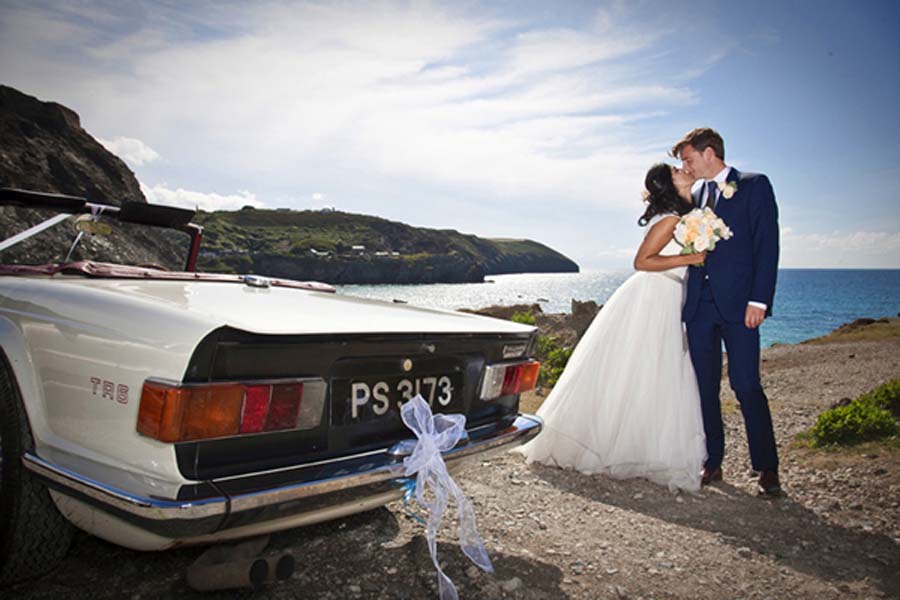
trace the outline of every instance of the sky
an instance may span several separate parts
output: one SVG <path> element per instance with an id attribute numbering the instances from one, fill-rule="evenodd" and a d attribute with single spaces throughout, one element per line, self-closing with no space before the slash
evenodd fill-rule
<path id="1" fill-rule="evenodd" d="M 0 82 L 39 98 L 64 104 L 79 113 L 83 127 L 131 166 L 151 202 L 230 211 L 245 206 L 303 209 L 335 208 L 438 229 L 454 229 L 479 236 L 534 239 L 555 248 L 588 269 L 628 269 L 645 230 L 638 227 L 644 174 L 656 162 L 680 163 L 667 155 L 672 143 L 697 125 L 715 127 L 725 139 L 726 162 L 742 170 L 768 174 L 780 208 L 782 268 L 900 268 L 900 3 L 893 0 L 607 1 L 303 2 L 299 1 L 177 2 L 0 0 Z"/>

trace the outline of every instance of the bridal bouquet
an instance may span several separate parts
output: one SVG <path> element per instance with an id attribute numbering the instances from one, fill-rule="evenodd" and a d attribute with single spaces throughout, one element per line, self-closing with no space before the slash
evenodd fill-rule
<path id="1" fill-rule="evenodd" d="M 674 231 L 674 238 L 683 248 L 681 254 L 691 254 L 714 250 L 717 242 L 731 238 L 733 234 L 721 218 L 716 215 L 710 208 L 701 209 L 697 208 L 682 216 Z"/>

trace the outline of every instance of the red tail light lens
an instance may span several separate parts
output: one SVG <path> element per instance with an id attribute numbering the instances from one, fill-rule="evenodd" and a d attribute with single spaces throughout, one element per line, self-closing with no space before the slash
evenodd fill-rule
<path id="1" fill-rule="evenodd" d="M 246 388 L 240 430 L 241 433 L 257 433 L 263 431 L 264 429 L 269 408 L 269 403 L 271 390 L 270 386 L 249 386 Z"/>
<path id="2" fill-rule="evenodd" d="M 196 384 L 179 384 L 148 380 L 144 383 L 138 417 L 137 432 L 166 443 L 225 437 L 273 431 L 312 429 L 321 423 L 324 404 L 326 384 L 320 379 L 267 382 Z"/>
<path id="3" fill-rule="evenodd" d="M 522 373 L 521 364 L 514 367 L 505 369 L 503 384 L 502 386 L 500 396 L 518 393 L 518 388 Z"/>

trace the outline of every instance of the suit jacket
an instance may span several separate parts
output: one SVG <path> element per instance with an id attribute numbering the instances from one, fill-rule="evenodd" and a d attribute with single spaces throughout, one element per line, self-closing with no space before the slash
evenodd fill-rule
<path id="1" fill-rule="evenodd" d="M 733 232 L 733 238 L 719 242 L 707 256 L 704 267 L 690 267 L 683 316 L 685 322 L 692 320 L 698 309 L 704 278 L 708 277 L 715 304 L 726 321 L 743 322 L 748 301 L 755 301 L 767 304 L 767 316 L 771 316 L 775 290 L 779 252 L 779 237 L 778 212 L 772 185 L 764 174 L 741 173 L 732 167 L 726 180 L 737 184 L 737 192 L 728 200 L 720 193 L 715 212 Z"/>

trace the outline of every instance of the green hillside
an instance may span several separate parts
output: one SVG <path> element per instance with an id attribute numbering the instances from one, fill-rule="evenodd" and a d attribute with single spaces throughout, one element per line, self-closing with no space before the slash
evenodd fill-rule
<path id="1" fill-rule="evenodd" d="M 204 226 L 204 240 L 200 260 L 200 268 L 215 271 L 250 272 L 305 279 L 318 279 L 334 283 L 395 283 L 481 281 L 485 275 L 530 272 L 577 272 L 578 266 L 566 257 L 543 245 L 529 240 L 486 239 L 452 230 L 438 230 L 419 228 L 377 217 L 334 211 L 300 211 L 256 209 L 247 207 L 239 211 L 200 212 L 194 220 Z"/>

